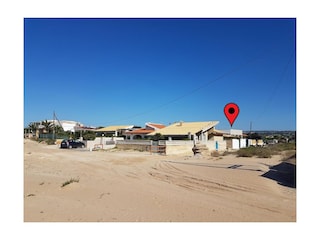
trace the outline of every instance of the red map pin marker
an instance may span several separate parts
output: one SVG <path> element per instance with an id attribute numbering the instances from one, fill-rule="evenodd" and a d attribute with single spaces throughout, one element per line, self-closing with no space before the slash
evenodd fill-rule
<path id="1" fill-rule="evenodd" d="M 225 105 L 224 109 L 224 113 L 229 122 L 231 126 L 231 128 L 238 115 L 240 110 L 237 104 L 233 103 L 229 103 Z"/>

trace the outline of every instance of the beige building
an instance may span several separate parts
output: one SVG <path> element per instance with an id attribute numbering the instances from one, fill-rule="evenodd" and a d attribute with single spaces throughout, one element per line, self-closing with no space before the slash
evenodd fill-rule
<path id="1" fill-rule="evenodd" d="M 133 126 L 135 125 L 118 125 L 114 126 L 109 126 L 102 128 L 94 130 L 101 135 L 103 134 L 104 136 L 111 137 L 115 137 L 124 135 L 126 131 L 135 129 L 140 127 Z"/>
<path id="2" fill-rule="evenodd" d="M 153 136 L 157 134 L 161 134 L 163 136 L 168 140 L 192 140 L 196 142 L 200 142 L 198 141 L 204 142 L 208 141 L 208 137 L 210 132 L 215 131 L 215 126 L 220 122 L 216 121 L 196 122 L 185 122 L 181 121 L 172 124 L 164 128 L 160 129 L 159 129 L 147 135 L 152 136 Z"/>

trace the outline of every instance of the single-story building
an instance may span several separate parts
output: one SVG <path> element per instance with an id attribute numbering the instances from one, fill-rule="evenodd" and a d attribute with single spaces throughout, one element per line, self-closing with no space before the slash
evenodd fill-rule
<path id="1" fill-rule="evenodd" d="M 192 140 L 196 142 L 199 141 L 207 141 L 208 139 L 209 132 L 215 130 L 215 126 L 220 122 L 216 121 L 196 122 L 185 122 L 181 121 L 172 124 L 168 126 L 148 134 L 148 136 L 153 136 L 157 134 L 158 134 L 164 137 L 168 140 Z"/>
<path id="2" fill-rule="evenodd" d="M 235 150 L 246 147 L 247 141 L 247 140 L 243 138 L 243 132 L 242 130 L 234 129 L 230 129 L 228 130 L 221 130 L 219 131 L 223 133 L 223 138 L 226 143 L 226 149 L 231 149 Z"/>
<path id="3" fill-rule="evenodd" d="M 60 120 L 54 119 L 56 120 L 48 120 L 48 122 L 49 122 L 56 126 L 60 126 L 62 127 L 64 131 L 68 131 L 75 132 L 77 127 L 83 127 L 85 126 L 81 123 L 76 121 L 68 120 Z"/>
<path id="4" fill-rule="evenodd" d="M 124 136 L 126 131 L 131 130 L 137 129 L 141 128 L 141 127 L 133 125 L 119 125 L 117 126 L 110 126 L 98 129 L 95 130 L 95 131 L 99 137 L 100 136 L 111 137 Z"/>
<path id="5" fill-rule="evenodd" d="M 127 130 L 124 134 L 126 137 L 126 139 L 131 139 L 129 140 L 138 139 L 144 139 L 148 134 L 160 129 L 164 128 L 165 126 L 166 125 L 155 123 L 151 123 L 149 122 L 144 125 L 146 125 L 145 128 L 140 128 L 132 130 Z"/>

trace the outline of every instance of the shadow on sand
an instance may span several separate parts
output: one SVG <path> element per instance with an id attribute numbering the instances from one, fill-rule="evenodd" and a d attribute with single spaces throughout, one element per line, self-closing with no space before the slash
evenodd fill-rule
<path id="1" fill-rule="evenodd" d="M 296 165 L 288 162 L 281 162 L 280 164 L 270 167 L 270 170 L 261 176 L 277 181 L 278 183 L 279 184 L 287 187 L 296 188 Z"/>

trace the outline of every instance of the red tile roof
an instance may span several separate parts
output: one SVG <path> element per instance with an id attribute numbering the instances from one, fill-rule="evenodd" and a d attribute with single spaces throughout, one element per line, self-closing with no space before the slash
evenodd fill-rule
<path id="1" fill-rule="evenodd" d="M 166 126 L 162 124 L 152 123 L 148 123 L 145 125 L 150 126 L 157 129 L 161 129 L 165 127 Z"/>
<path id="2" fill-rule="evenodd" d="M 154 132 L 156 130 L 161 129 L 165 127 L 166 126 L 162 124 L 152 123 L 146 123 L 146 128 L 142 128 L 130 131 L 126 131 L 126 134 L 148 134 Z M 152 129 L 148 129 L 148 127 L 150 128 L 154 128 Z"/>

